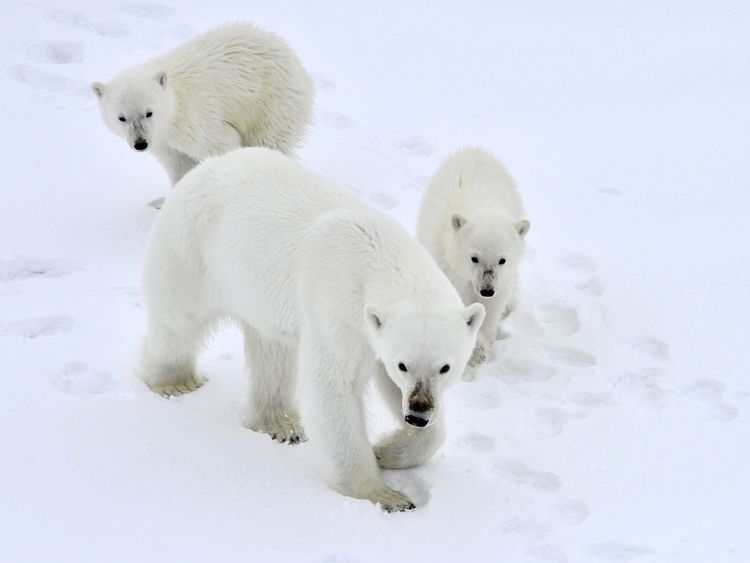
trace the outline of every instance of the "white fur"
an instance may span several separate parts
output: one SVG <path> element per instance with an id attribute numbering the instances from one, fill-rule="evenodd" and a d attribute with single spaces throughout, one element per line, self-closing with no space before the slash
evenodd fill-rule
<path id="1" fill-rule="evenodd" d="M 490 348 L 500 332 L 499 322 L 514 309 L 519 264 L 524 248 L 524 237 L 529 228 L 515 182 L 500 161 L 482 148 L 468 147 L 455 152 L 444 161 L 432 178 L 424 194 L 418 217 L 417 235 L 459 292 L 465 304 L 480 302 L 485 305 L 487 312 L 471 361 L 474 366 L 486 360 Z M 480 295 L 482 289 L 496 292 L 491 298 Z"/>
<path id="2" fill-rule="evenodd" d="M 296 55 L 283 39 L 250 23 L 236 23 L 217 27 L 160 56 L 125 70 L 107 84 L 95 83 L 91 87 L 99 99 L 103 119 L 111 130 L 127 140 L 132 149 L 137 141 L 145 141 L 166 170 L 174 184 L 199 161 L 244 146 L 265 146 L 290 154 L 300 145 L 312 116 L 313 88 L 311 80 Z"/>
<path id="3" fill-rule="evenodd" d="M 200 385 L 195 373 L 195 354 L 207 329 L 218 317 L 231 316 L 244 325 L 248 369 L 252 376 L 246 425 L 292 443 L 303 437 L 293 395 L 297 378 L 302 419 L 327 481 L 341 493 L 379 503 L 386 511 L 413 509 L 410 499 L 386 486 L 377 467 L 409 467 L 429 460 L 444 440 L 443 391 L 462 373 L 471 354 L 485 312 L 481 304 L 465 308 L 457 292 L 426 251 L 396 223 L 362 204 L 349 194 L 331 186 L 279 152 L 250 147 L 208 160 L 184 177 L 155 222 L 147 248 L 144 277 L 144 294 L 149 314 L 149 327 L 142 354 L 141 375 L 153 390 L 169 395 Z M 361 395 L 369 378 L 376 377 L 385 398 L 402 427 L 373 450 L 367 438 Z M 424 429 L 404 423 L 407 415 L 428 422 Z"/>

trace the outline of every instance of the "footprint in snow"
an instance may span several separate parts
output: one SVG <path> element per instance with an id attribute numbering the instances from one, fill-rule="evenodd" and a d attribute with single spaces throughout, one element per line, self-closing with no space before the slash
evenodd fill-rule
<path id="1" fill-rule="evenodd" d="M 517 517 L 513 517 L 505 520 L 499 524 L 490 528 L 490 533 L 497 535 L 511 535 L 522 536 L 529 540 L 539 541 L 543 539 L 549 531 L 549 527 L 541 523 L 529 518 Z"/>
<path id="2" fill-rule="evenodd" d="M 633 406 L 647 414 L 653 415 L 658 414 L 674 400 L 674 393 L 664 390 L 660 385 L 658 380 L 665 373 L 658 369 L 644 369 L 623 374 L 614 381 L 613 392 L 617 399 Z"/>
<path id="3" fill-rule="evenodd" d="M 8 68 L 6 74 L 9 78 L 18 82 L 23 83 L 34 89 L 53 93 L 72 92 L 80 97 L 88 96 L 91 92 L 83 85 L 57 73 L 47 70 L 38 68 L 32 65 L 20 64 Z"/>
<path id="4" fill-rule="evenodd" d="M 475 432 L 470 432 L 465 434 L 454 443 L 454 448 L 458 450 L 473 454 L 483 454 L 491 452 L 495 449 L 495 440 L 493 437 Z"/>
<path id="5" fill-rule="evenodd" d="M 564 404 L 581 408 L 588 408 L 613 404 L 614 400 L 610 393 L 602 392 L 589 392 L 583 391 L 574 394 L 568 397 L 564 400 Z"/>
<path id="6" fill-rule="evenodd" d="M 501 479 L 507 481 L 520 487 L 547 492 L 553 492 L 559 489 L 561 485 L 559 477 L 553 473 L 539 470 L 533 470 L 527 467 L 520 459 L 514 458 L 507 458 L 494 465 L 492 469 L 492 474 Z"/>
<path id="7" fill-rule="evenodd" d="M 0 335 L 9 336 L 14 336 L 29 339 L 33 339 L 41 337 L 67 333 L 71 331 L 74 323 L 74 318 L 67 316 L 53 316 L 49 317 L 32 318 L 20 320 L 14 322 L 0 327 Z"/>
<path id="8" fill-rule="evenodd" d="M 597 189 L 597 192 L 601 194 L 613 196 L 618 196 L 622 195 L 622 190 L 616 188 L 610 187 L 601 187 Z"/>
<path id="9" fill-rule="evenodd" d="M 600 542 L 589 547 L 588 552 L 593 556 L 603 560 L 617 562 L 627 562 L 642 556 L 654 553 L 653 549 L 643 547 L 635 545 L 621 543 L 612 541 Z"/>
<path id="10" fill-rule="evenodd" d="M 116 387 L 116 381 L 110 372 L 104 371 L 90 371 L 85 363 L 77 362 L 71 362 L 64 365 L 63 369 L 55 378 L 54 383 L 59 390 L 65 393 L 77 395 L 98 395 L 107 394 L 113 391 Z"/>
<path id="11" fill-rule="evenodd" d="M 338 112 L 321 110 L 318 114 L 318 119 L 320 123 L 334 130 L 343 130 L 352 128 L 354 124 L 347 116 Z"/>
<path id="12" fill-rule="evenodd" d="M 570 417 L 566 412 L 561 409 L 552 407 L 541 407 L 534 410 L 527 418 L 527 428 L 537 435 L 542 436 L 552 436 L 560 434 Z"/>
<path id="13" fill-rule="evenodd" d="M 661 362 L 666 361 L 670 359 L 670 352 L 668 344 L 652 336 L 644 336 L 632 342 L 632 349 L 644 357 L 653 360 Z"/>
<path id="14" fill-rule="evenodd" d="M 434 147 L 421 137 L 413 136 L 396 143 L 396 146 L 400 149 L 414 156 L 427 157 L 431 156 L 435 151 Z"/>
<path id="15" fill-rule="evenodd" d="M 65 64 L 78 63 L 84 61 L 84 43 L 77 41 L 55 41 L 48 40 L 44 41 L 31 41 L 27 43 L 25 51 L 28 58 L 34 61 L 39 62 L 53 64 Z"/>
<path id="16" fill-rule="evenodd" d="M 173 16 L 176 11 L 174 7 L 158 4 L 138 2 L 127 2 L 120 5 L 120 11 L 126 14 L 137 17 L 147 19 L 161 19 Z"/>
<path id="17" fill-rule="evenodd" d="M 48 12 L 46 16 L 46 20 L 59 24 L 79 29 L 88 33 L 116 39 L 126 37 L 130 35 L 130 29 L 122 24 L 101 22 L 96 22 L 91 20 L 85 15 L 73 10 L 63 8 Z"/>
<path id="18" fill-rule="evenodd" d="M 556 367 L 538 363 L 535 359 L 526 355 L 514 355 L 508 354 L 498 359 L 499 369 L 499 378 L 506 383 L 511 383 L 526 382 L 531 383 L 544 382 L 553 378 L 560 371 Z"/>
<path id="19" fill-rule="evenodd" d="M 579 331 L 581 327 L 577 311 L 573 308 L 564 304 L 556 302 L 552 302 L 540 305 L 536 309 L 536 315 L 546 332 L 552 335 L 564 337 L 571 336 Z"/>
<path id="20" fill-rule="evenodd" d="M 550 358 L 555 362 L 573 367 L 591 367 L 597 365 L 597 360 L 595 356 L 585 351 L 571 348 L 556 348 L 549 351 Z"/>
<path id="21" fill-rule="evenodd" d="M 82 269 L 80 265 L 74 262 L 68 260 L 56 258 L 43 258 L 17 255 L 12 260 L 0 260 L 0 282 L 10 282 L 19 281 L 36 278 L 57 278 L 66 276 Z"/>
<path id="22" fill-rule="evenodd" d="M 573 525 L 577 525 L 581 523 L 587 518 L 589 513 L 587 505 L 581 501 L 570 499 L 566 499 L 552 503 L 547 507 L 546 516 L 549 521 L 556 524 Z"/>
<path id="23" fill-rule="evenodd" d="M 689 386 L 683 390 L 682 395 L 686 398 L 694 402 L 698 407 L 700 412 L 700 417 L 706 420 L 722 422 L 729 422 L 738 417 L 738 409 L 732 405 L 723 401 L 723 396 L 725 392 L 725 385 L 721 382 L 710 379 L 697 379 Z"/>
<path id="24" fill-rule="evenodd" d="M 599 268 L 596 260 L 582 253 L 570 253 L 560 258 L 559 265 L 562 272 L 562 277 L 566 279 L 578 289 L 594 296 L 601 296 L 604 292 L 604 286 L 595 274 Z"/>

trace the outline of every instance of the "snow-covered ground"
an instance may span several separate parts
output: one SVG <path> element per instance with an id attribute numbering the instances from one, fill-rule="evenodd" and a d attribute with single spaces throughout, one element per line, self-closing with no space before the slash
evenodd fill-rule
<path id="1" fill-rule="evenodd" d="M 0 8 L 0 358 L 0 559 L 4 561 L 277 561 L 354 562 L 398 561 L 645 562 L 750 562 L 750 359 L 746 323 L 750 315 L 750 158 L 750 4 L 744 1 L 566 2 L 259 2 L 216 0 L 167 3 L 4 0 Z M 418 501 L 416 512 L 391 514 L 328 490 L 314 473 L 307 445 L 285 447 L 240 426 L 245 390 L 240 337 L 228 326 L 206 349 L 199 366 L 210 383 L 189 396 L 167 401 L 150 392 L 131 372 L 145 320 L 139 286 L 144 241 L 156 212 L 145 203 L 168 192 L 167 177 L 151 155 L 137 154 L 104 128 L 88 86 L 218 23 L 243 18 L 286 36 L 318 84 L 316 122 L 301 157 L 305 163 L 413 229 L 421 190 L 444 155 L 465 143 L 486 145 L 503 159 L 518 181 L 532 221 L 519 310 L 507 325 L 513 336 L 494 346 L 494 360 L 450 392 L 448 443 L 426 467 L 387 473 L 386 479 Z M 373 395 L 371 420 L 375 434 L 392 425 Z"/>

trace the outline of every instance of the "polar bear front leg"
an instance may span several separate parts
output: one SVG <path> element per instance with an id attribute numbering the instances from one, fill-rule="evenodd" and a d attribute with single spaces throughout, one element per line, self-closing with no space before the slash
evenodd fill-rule
<path id="1" fill-rule="evenodd" d="M 283 342 L 262 338 L 250 325 L 244 324 L 245 357 L 250 386 L 250 393 L 247 411 L 243 424 L 254 431 L 266 433 L 273 439 L 281 443 L 296 444 L 307 440 L 296 409 L 294 397 L 296 378 L 295 370 L 296 364 L 296 349 Z"/>
<path id="2" fill-rule="evenodd" d="M 367 436 L 362 401 L 364 383 L 353 381 L 362 363 L 352 360 L 363 350 L 356 345 L 353 350 L 340 343 L 340 348 L 331 349 L 320 341 L 313 341 L 302 336 L 298 358 L 300 399 L 303 417 L 313 450 L 325 478 L 331 487 L 345 495 L 369 500 L 387 512 L 400 512 L 414 509 L 415 505 L 406 495 L 387 486 L 383 480 Z"/>
<path id="3" fill-rule="evenodd" d="M 401 469 L 421 465 L 427 462 L 444 443 L 446 435 L 445 423 L 442 412 L 438 413 L 438 420 L 426 428 L 417 428 L 405 423 L 402 406 L 402 395 L 400 390 L 388 376 L 383 365 L 379 364 L 376 380 L 379 389 L 395 418 L 401 422 L 402 427 L 381 440 L 374 449 L 375 456 L 380 467 L 390 469 Z"/>

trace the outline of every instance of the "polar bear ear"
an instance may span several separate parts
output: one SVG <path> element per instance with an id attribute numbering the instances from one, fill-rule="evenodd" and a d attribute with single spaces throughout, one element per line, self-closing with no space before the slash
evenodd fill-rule
<path id="1" fill-rule="evenodd" d="M 378 332 L 382 328 L 384 320 L 384 313 L 375 306 L 371 304 L 367 304 L 364 311 L 365 315 L 365 319 L 368 326 L 372 328 L 374 332 Z"/>
<path id="2" fill-rule="evenodd" d="M 466 324 L 474 334 L 478 331 L 484 320 L 486 312 L 484 305 L 480 303 L 474 303 L 464 309 L 462 313 Z"/>
<path id="3" fill-rule="evenodd" d="M 99 98 L 103 96 L 105 88 L 104 84 L 103 84 L 99 82 L 94 82 L 91 84 L 91 88 L 95 95 Z"/>
<path id="4" fill-rule="evenodd" d="M 529 230 L 530 228 L 530 222 L 527 220 L 523 220 L 516 224 L 516 229 L 520 236 L 524 237 Z"/>
<path id="5" fill-rule="evenodd" d="M 155 79 L 160 86 L 165 87 L 167 83 L 167 75 L 165 71 L 160 71 L 155 75 Z"/>
<path id="6" fill-rule="evenodd" d="M 459 231 L 463 226 L 466 222 L 466 219 L 462 216 L 457 214 L 453 214 L 451 218 L 451 224 L 454 231 Z"/>

